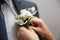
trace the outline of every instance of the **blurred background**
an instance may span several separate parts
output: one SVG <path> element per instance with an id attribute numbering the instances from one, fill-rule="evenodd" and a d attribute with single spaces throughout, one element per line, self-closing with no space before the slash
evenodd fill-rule
<path id="1" fill-rule="evenodd" d="M 43 19 L 50 29 L 55 37 L 56 37 L 56 40 L 60 40 L 60 0 L 25 0 L 28 1 L 35 2 L 37 5 L 39 11 L 40 17 L 41 18 Z"/>

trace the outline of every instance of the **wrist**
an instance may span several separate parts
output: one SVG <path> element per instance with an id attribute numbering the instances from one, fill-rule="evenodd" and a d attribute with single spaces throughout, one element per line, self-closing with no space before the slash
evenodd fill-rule
<path id="1" fill-rule="evenodd" d="M 44 35 L 46 39 L 47 40 L 55 40 L 55 38 L 52 33 L 48 32 L 49 33 L 45 33 Z"/>

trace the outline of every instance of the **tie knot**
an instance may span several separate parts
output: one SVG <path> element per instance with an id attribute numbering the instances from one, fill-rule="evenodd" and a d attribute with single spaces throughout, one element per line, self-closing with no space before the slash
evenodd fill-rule
<path id="1" fill-rule="evenodd" d="M 6 2 L 4 0 L 0 0 L 0 4 L 2 4 Z"/>

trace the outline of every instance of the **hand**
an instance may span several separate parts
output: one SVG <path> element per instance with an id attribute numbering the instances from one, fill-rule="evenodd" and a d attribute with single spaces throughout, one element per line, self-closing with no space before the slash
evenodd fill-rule
<path id="1" fill-rule="evenodd" d="M 18 39 L 19 40 L 39 40 L 39 39 L 38 35 L 29 27 L 27 30 L 25 27 L 21 27 L 17 33 Z"/>
<path id="2" fill-rule="evenodd" d="M 34 17 L 36 18 L 31 19 L 30 22 L 32 26 L 35 26 L 31 28 L 40 35 L 43 35 L 46 39 L 47 40 L 55 40 L 55 39 L 51 32 L 47 26 L 43 21 L 44 20 Z"/>

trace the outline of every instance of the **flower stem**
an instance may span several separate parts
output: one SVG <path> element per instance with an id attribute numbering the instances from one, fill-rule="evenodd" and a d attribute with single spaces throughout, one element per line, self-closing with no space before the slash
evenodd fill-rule
<path id="1" fill-rule="evenodd" d="M 24 25 L 27 29 L 28 28 L 30 23 L 29 23 L 31 18 L 29 20 L 28 18 L 28 22 Z"/>

